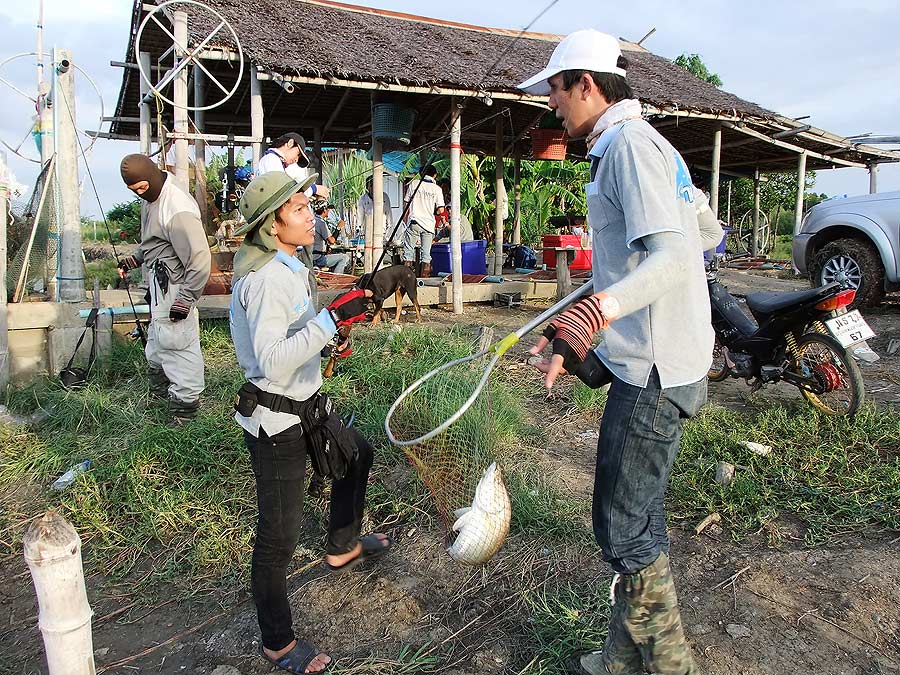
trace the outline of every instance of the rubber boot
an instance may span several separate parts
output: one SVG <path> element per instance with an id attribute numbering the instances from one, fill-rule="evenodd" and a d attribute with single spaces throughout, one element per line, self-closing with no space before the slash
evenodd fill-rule
<path id="1" fill-rule="evenodd" d="M 168 390 L 170 382 L 162 369 L 148 364 L 149 393 L 152 397 L 164 400 L 168 398 Z"/>
<path id="2" fill-rule="evenodd" d="M 617 605 L 622 603 L 624 612 L 623 622 L 626 630 L 642 656 L 645 668 L 656 675 L 698 675 L 699 671 L 694 662 L 690 646 L 685 639 L 676 592 L 667 554 L 661 553 L 655 562 L 637 573 L 621 575 L 617 590 Z"/>
<path id="3" fill-rule="evenodd" d="M 641 675 L 645 673 L 642 656 L 627 630 L 625 622 L 627 608 L 621 597 L 621 575 L 615 574 L 610 587 L 610 600 L 611 606 L 607 638 L 601 651 L 575 654 L 567 662 L 568 672 L 577 675 Z"/>
<path id="4" fill-rule="evenodd" d="M 199 400 L 191 402 L 184 402 L 170 397 L 169 402 L 169 411 L 172 418 L 172 424 L 175 426 L 183 426 L 195 418 L 200 406 Z"/>

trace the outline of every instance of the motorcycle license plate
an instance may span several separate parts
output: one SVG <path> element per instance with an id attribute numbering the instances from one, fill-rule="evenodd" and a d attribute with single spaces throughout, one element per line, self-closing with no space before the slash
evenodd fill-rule
<path id="1" fill-rule="evenodd" d="M 858 310 L 854 310 L 844 314 L 824 321 L 833 335 L 843 347 L 848 347 L 854 344 L 873 337 L 875 335 Z"/>

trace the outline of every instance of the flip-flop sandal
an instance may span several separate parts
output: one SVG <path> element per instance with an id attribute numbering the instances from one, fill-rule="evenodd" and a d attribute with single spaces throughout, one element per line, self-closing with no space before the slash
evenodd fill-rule
<path id="1" fill-rule="evenodd" d="M 335 566 L 325 562 L 326 568 L 332 573 L 345 573 L 368 561 L 376 560 L 392 548 L 394 541 L 389 535 L 385 540 L 380 538 L 374 534 L 370 534 L 360 538 L 361 550 L 360 554 L 355 558 L 342 565 Z"/>
<path id="2" fill-rule="evenodd" d="M 268 656 L 265 652 L 261 643 L 259 647 L 259 653 L 265 660 L 273 664 L 277 667 L 288 672 L 301 675 L 305 673 L 308 666 L 320 652 L 310 644 L 302 640 L 298 639 L 295 647 L 278 659 L 274 659 Z M 308 674 L 312 675 L 326 672 L 333 662 L 333 660 L 321 670 Z"/>

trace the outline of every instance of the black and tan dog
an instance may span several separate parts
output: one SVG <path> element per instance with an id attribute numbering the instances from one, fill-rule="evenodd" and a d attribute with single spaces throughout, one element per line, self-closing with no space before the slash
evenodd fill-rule
<path id="1" fill-rule="evenodd" d="M 373 274 L 369 273 L 362 275 L 355 285 L 359 288 L 372 291 L 373 295 L 371 299 L 374 305 L 372 325 L 377 325 L 382 319 L 384 301 L 394 292 L 395 296 L 396 310 L 393 323 L 398 323 L 401 315 L 402 301 L 404 294 L 408 296 L 415 309 L 417 322 L 421 322 L 421 315 L 420 308 L 417 298 L 417 281 L 412 269 L 403 265 L 393 265 L 379 270 Z"/>

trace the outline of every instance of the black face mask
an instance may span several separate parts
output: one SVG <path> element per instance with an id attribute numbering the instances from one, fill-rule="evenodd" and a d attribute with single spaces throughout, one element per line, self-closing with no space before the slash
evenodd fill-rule
<path id="1" fill-rule="evenodd" d="M 121 161 L 120 172 L 123 180 L 127 186 L 146 180 L 149 184 L 148 188 L 140 197 L 148 202 L 154 202 L 159 196 L 166 180 L 167 174 L 158 168 L 152 160 L 144 154 L 129 154 Z"/>

